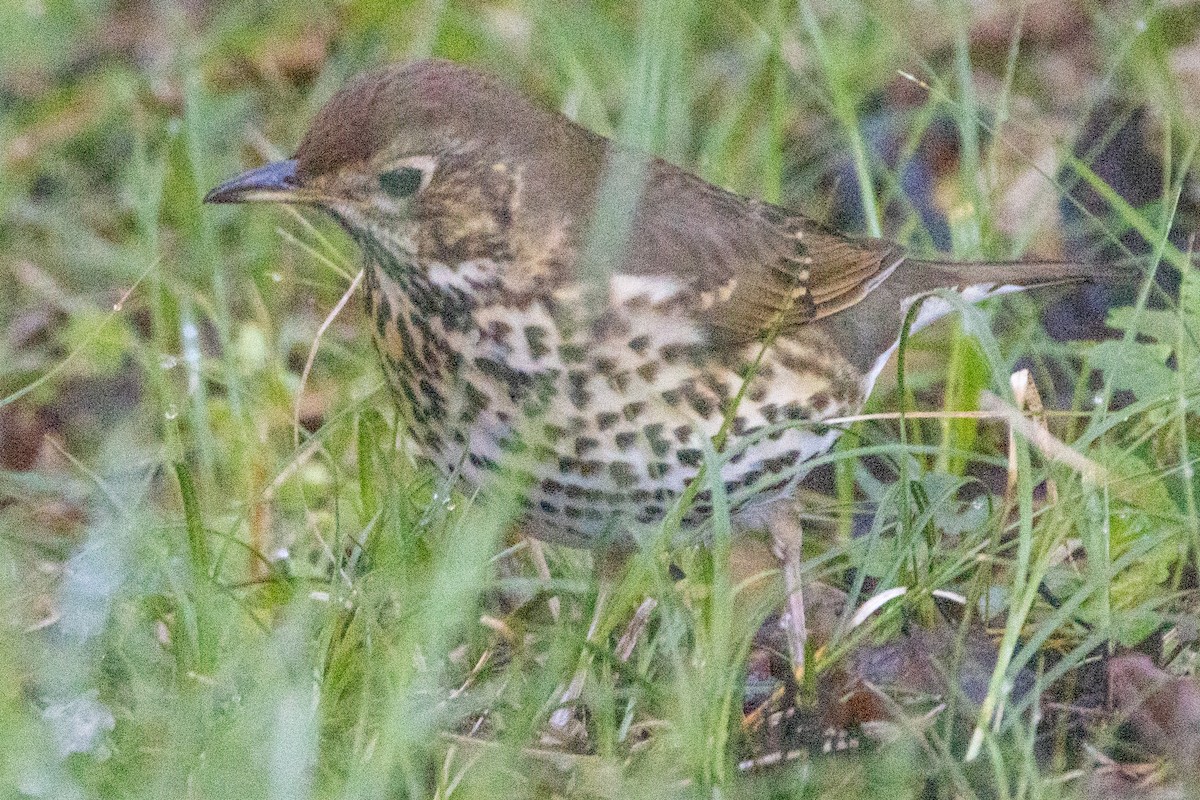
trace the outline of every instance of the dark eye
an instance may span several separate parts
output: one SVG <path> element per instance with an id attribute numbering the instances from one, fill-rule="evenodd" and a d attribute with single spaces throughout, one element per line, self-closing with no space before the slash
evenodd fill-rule
<path id="1" fill-rule="evenodd" d="M 379 178 L 380 187 L 388 194 L 396 198 L 403 198 L 413 195 L 421 186 L 423 178 L 422 170 L 411 167 L 405 167 L 383 173 Z"/>

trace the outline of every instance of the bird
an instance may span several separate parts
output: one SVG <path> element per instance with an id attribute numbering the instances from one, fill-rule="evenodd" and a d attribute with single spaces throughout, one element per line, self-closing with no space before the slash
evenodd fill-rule
<path id="1" fill-rule="evenodd" d="M 898 342 L 906 314 L 918 300 L 943 289 L 974 301 L 1035 286 L 1093 279 L 1104 271 L 1093 264 L 1065 262 L 963 262 L 913 257 L 888 239 L 847 236 L 795 211 L 724 190 L 669 162 L 630 151 L 532 100 L 495 76 L 449 61 L 432 59 L 374 69 L 351 80 L 319 110 L 292 157 L 250 170 L 216 187 L 203 199 L 210 203 L 277 203 L 312 206 L 334 217 L 362 252 L 366 305 L 381 363 L 417 453 L 441 472 L 476 490 L 502 477 L 521 487 L 521 530 L 541 539 L 602 550 L 627 547 L 677 509 L 683 531 L 701 531 L 713 512 L 712 478 L 689 490 L 698 475 L 718 473 L 736 527 L 769 527 L 786 577 L 792 658 L 802 663 L 805 639 L 798 525 L 787 504 L 811 460 L 831 449 L 843 429 L 830 421 L 860 411 Z M 922 302 L 914 328 L 951 311 L 954 305 L 937 295 Z M 608 229 L 597 229 L 597 219 L 617 219 Z"/>

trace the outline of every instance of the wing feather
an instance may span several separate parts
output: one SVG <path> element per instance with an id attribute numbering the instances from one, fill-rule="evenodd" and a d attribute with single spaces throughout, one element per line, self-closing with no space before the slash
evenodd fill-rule
<path id="1" fill-rule="evenodd" d="M 717 344 L 736 346 L 758 339 L 775 323 L 784 330 L 815 321 L 853 305 L 889 276 L 903 259 L 903 251 L 893 243 L 872 238 L 848 239 L 801 215 L 719 189 L 667 163 L 654 161 L 635 220 L 630 247 L 629 269 L 642 274 L 671 269 L 673 278 L 684 281 L 690 291 L 710 301 L 694 303 Z M 733 286 L 721 296 L 720 288 Z"/>

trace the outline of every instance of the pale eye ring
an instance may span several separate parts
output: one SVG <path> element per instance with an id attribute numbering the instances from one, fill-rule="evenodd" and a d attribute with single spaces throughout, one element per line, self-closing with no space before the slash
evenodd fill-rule
<path id="1" fill-rule="evenodd" d="M 400 199 L 408 197 L 416 193 L 422 186 L 424 174 L 420 169 L 413 167 L 402 167 L 382 173 L 379 177 L 379 184 L 383 191 L 394 198 Z"/>

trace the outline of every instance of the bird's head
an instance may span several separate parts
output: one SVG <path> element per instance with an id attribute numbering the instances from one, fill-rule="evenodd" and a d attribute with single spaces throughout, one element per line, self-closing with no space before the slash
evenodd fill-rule
<path id="1" fill-rule="evenodd" d="M 205 203 L 265 202 L 314 205 L 329 212 L 355 236 L 385 237 L 416 246 L 417 236 L 434 234 L 446 257 L 471 257 L 472 236 L 502 218 L 510 224 L 513 210 L 496 205 L 513 204 L 519 185 L 556 142 L 590 134 L 565 130 L 562 118 L 530 103 L 523 95 L 490 76 L 447 61 L 431 60 L 370 71 L 349 82 L 319 110 L 293 157 L 245 172 L 208 192 Z"/>

